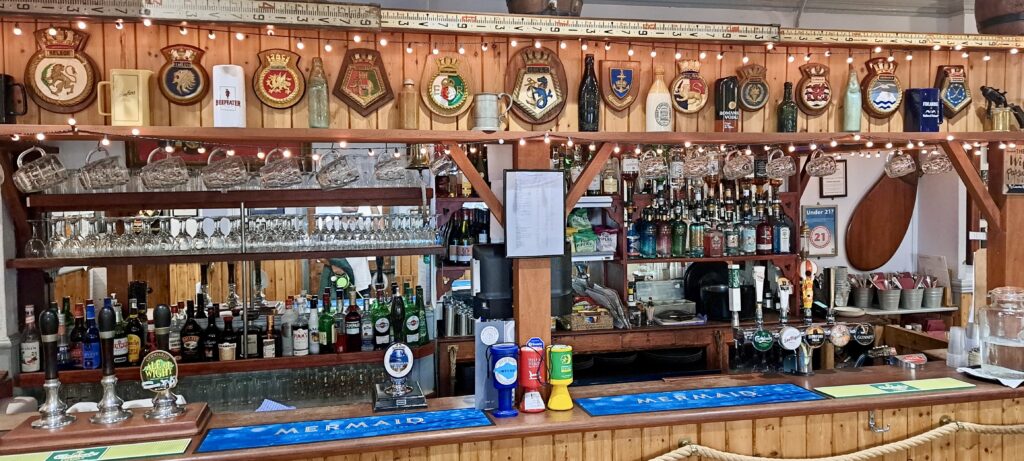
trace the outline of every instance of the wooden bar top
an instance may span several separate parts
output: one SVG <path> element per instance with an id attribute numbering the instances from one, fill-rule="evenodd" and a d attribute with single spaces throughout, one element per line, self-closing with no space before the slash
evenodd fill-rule
<path id="1" fill-rule="evenodd" d="M 525 414 L 509 419 L 495 419 L 492 426 L 265 448 L 200 454 L 193 453 L 203 437 L 195 437 L 185 454 L 158 459 L 191 460 L 260 460 L 307 458 L 405 448 L 565 433 L 650 427 L 876 410 L 1018 398 L 1024 396 L 1024 389 L 1014 389 L 972 379 L 960 374 L 940 363 L 932 363 L 922 369 L 910 370 L 884 366 L 850 370 L 822 371 L 810 377 L 782 375 L 722 375 L 668 379 L 661 381 L 570 388 L 574 398 L 592 397 L 636 393 L 781 383 L 791 383 L 810 389 L 827 386 L 950 377 L 974 384 L 974 388 L 952 391 L 928 392 L 861 398 L 833 399 L 805 402 L 648 413 L 616 416 L 592 417 L 577 406 L 572 411 Z M 363 404 L 261 413 L 226 413 L 213 416 L 207 429 L 226 427 L 344 418 L 373 415 L 370 403 Z M 472 407 L 473 396 L 431 399 L 427 411 Z"/>

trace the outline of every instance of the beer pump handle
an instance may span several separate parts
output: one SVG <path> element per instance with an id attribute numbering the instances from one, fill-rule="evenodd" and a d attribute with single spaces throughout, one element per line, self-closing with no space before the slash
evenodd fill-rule
<path id="1" fill-rule="evenodd" d="M 100 339 L 101 361 L 103 368 L 103 376 L 110 376 L 114 374 L 113 342 L 114 338 L 114 332 L 116 321 L 116 317 L 114 309 L 109 305 L 105 305 L 100 311 L 98 318 L 98 326 Z"/>
<path id="2" fill-rule="evenodd" d="M 169 307 L 164 304 L 159 304 L 154 310 L 154 323 L 157 348 L 159 350 L 169 351 L 169 340 L 171 320 L 171 313 Z"/>
<path id="3" fill-rule="evenodd" d="M 51 309 L 44 309 L 39 316 L 39 325 L 41 336 L 42 355 L 41 358 L 44 370 L 45 380 L 57 379 L 57 363 L 58 323 L 57 312 Z"/>

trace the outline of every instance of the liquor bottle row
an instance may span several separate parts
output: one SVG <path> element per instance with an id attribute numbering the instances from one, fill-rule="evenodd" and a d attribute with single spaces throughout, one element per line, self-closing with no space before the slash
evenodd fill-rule
<path id="1" fill-rule="evenodd" d="M 788 254 L 793 251 L 794 224 L 781 209 L 781 202 L 768 185 L 762 188 L 729 181 L 722 183 L 719 192 L 698 180 L 684 180 L 679 188 L 665 187 L 656 189 L 650 205 L 640 210 L 640 220 L 630 222 L 627 232 L 627 255 L 631 258 L 710 258 L 727 256 Z"/>
<path id="2" fill-rule="evenodd" d="M 447 265 L 468 266 L 472 259 L 473 245 L 490 243 L 490 233 L 489 211 L 476 209 L 461 209 L 451 218 L 448 225 L 447 254 L 445 260 Z"/>
<path id="3" fill-rule="evenodd" d="M 552 148 L 551 155 L 551 169 L 563 171 L 566 175 L 567 189 L 576 182 L 583 170 L 596 154 L 596 149 L 593 145 L 587 146 L 582 146 L 578 144 L 565 143 Z M 585 194 L 589 196 L 614 195 L 619 194 L 619 161 L 613 158 L 607 161 L 600 174 L 596 175 L 588 184 Z"/>
<path id="4" fill-rule="evenodd" d="M 428 342 L 422 286 L 414 291 L 406 283 L 401 293 L 397 284 L 392 284 L 390 293 L 383 287 L 371 287 L 369 297 L 359 298 L 356 290 L 349 290 L 347 299 L 340 288 L 333 297 L 327 288 L 321 297 L 288 297 L 280 314 L 250 315 L 243 329 L 240 308 L 227 308 L 229 303 L 204 305 L 204 299 L 200 296 L 199 307 L 191 300 L 172 305 L 168 352 L 184 363 L 345 353 L 386 349 L 393 342 L 421 345 Z M 58 367 L 65 370 L 101 368 L 100 336 L 96 321 L 96 307 L 91 299 L 71 306 L 71 298 L 65 297 L 60 308 L 55 301 L 49 308 L 57 312 L 60 323 L 58 334 Z M 103 301 L 105 306 L 110 306 L 116 314 L 112 359 L 115 367 L 138 366 L 146 353 L 157 349 L 154 321 L 147 318 L 147 306 L 133 298 L 125 307 L 112 295 Z M 35 323 L 35 307 L 29 304 L 26 308 L 26 323 L 22 333 L 21 360 L 23 373 L 39 371 L 40 336 Z"/>
<path id="5" fill-rule="evenodd" d="M 452 164 L 450 169 L 435 177 L 436 197 L 460 198 L 469 198 L 478 196 L 472 185 L 461 170 Z M 486 145 L 469 145 L 465 151 L 467 156 L 472 163 L 475 169 L 485 181 L 489 183 L 487 160 L 487 149 Z"/>

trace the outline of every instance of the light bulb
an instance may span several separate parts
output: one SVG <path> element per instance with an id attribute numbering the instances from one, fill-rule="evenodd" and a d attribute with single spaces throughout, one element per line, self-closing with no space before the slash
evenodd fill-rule
<path id="1" fill-rule="evenodd" d="M 588 150 L 592 152 L 596 150 L 596 146 L 594 143 L 590 143 L 588 147 Z"/>
<path id="2" fill-rule="evenodd" d="M 312 153 L 311 159 L 315 162 L 320 160 L 320 155 L 316 153 L 314 153 L 313 155 Z"/>
<path id="3" fill-rule="evenodd" d="M 283 157 L 288 158 L 290 158 L 292 154 L 293 153 L 289 150 L 291 149 L 284 149 L 282 153 Z"/>
<path id="4" fill-rule="evenodd" d="M 551 141 L 548 133 L 545 133 L 544 138 L 544 140 L 543 140 L 545 144 L 550 144 Z"/>
<path id="5" fill-rule="evenodd" d="M 998 149 L 1004 150 L 1008 147 L 1007 146 L 1004 142 L 1001 142 L 998 147 L 1000 148 Z"/>
<path id="6" fill-rule="evenodd" d="M 77 122 L 75 118 L 72 117 L 67 119 L 67 124 L 71 126 L 75 126 L 77 123 Z"/>
<path id="7" fill-rule="evenodd" d="M 907 149 L 913 149 L 914 147 L 914 143 L 912 141 L 908 141 L 907 145 Z"/>
<path id="8" fill-rule="evenodd" d="M 858 133 L 856 134 L 854 134 L 853 139 L 855 141 L 859 141 L 861 139 L 861 135 Z"/>
<path id="9" fill-rule="evenodd" d="M 464 47 L 460 45 L 458 49 L 458 53 L 461 55 L 464 55 L 466 51 Z"/>
<path id="10" fill-rule="evenodd" d="M 951 134 L 949 135 L 947 135 L 946 140 L 949 141 L 953 141 L 955 138 L 955 136 Z"/>
<path id="11" fill-rule="evenodd" d="M 678 51 L 676 51 L 674 55 L 675 60 L 678 60 L 682 58 L 682 53 Z"/>
<path id="12" fill-rule="evenodd" d="M 509 43 L 511 48 L 512 46 L 513 48 L 518 46 L 518 41 L 514 39 L 512 39 Z"/>
<path id="13" fill-rule="evenodd" d="M 482 52 L 483 51 L 487 52 L 489 48 L 489 44 L 487 42 L 483 42 L 481 45 Z"/>
<path id="14" fill-rule="evenodd" d="M 804 61 L 806 62 L 810 61 L 811 57 L 811 55 L 810 53 L 806 53 L 804 57 Z"/>
<path id="15" fill-rule="evenodd" d="M 865 145 L 868 148 L 872 148 L 874 145 L 873 141 L 870 141 L 870 140 L 866 142 Z"/>
<path id="16" fill-rule="evenodd" d="M 269 24 L 266 27 L 266 35 L 269 36 L 273 36 L 275 35 L 274 26 Z"/>
<path id="17" fill-rule="evenodd" d="M 885 148 L 887 149 L 891 149 L 893 148 L 893 144 L 892 142 L 888 142 L 885 144 Z"/>
<path id="18" fill-rule="evenodd" d="M 787 149 L 789 153 L 795 152 L 796 149 L 794 145 L 789 145 Z"/>
<path id="19" fill-rule="evenodd" d="M 825 57 L 831 57 L 832 53 L 831 50 L 826 50 L 824 54 Z"/>
<path id="20" fill-rule="evenodd" d="M 216 38 L 216 35 L 214 31 L 212 30 L 211 29 L 208 33 L 208 39 L 213 40 Z"/>
<path id="21" fill-rule="evenodd" d="M 574 145 L 574 143 L 571 138 L 568 138 L 567 143 L 566 143 L 568 147 L 572 148 Z"/>
<path id="22" fill-rule="evenodd" d="M 521 146 L 525 146 L 526 144 L 526 140 L 524 138 L 520 138 L 519 141 L 519 145 Z"/>
<path id="23" fill-rule="evenodd" d="M 380 38 L 378 42 L 380 46 L 385 47 L 387 46 L 389 42 L 388 41 L 386 38 Z"/>
<path id="24" fill-rule="evenodd" d="M 206 148 L 203 146 L 201 146 L 197 148 L 197 153 L 201 154 L 205 154 L 206 152 Z"/>
<path id="25" fill-rule="evenodd" d="M 48 35 L 52 36 L 56 36 L 57 34 L 57 30 L 55 27 L 51 26 L 50 26 L 47 31 Z"/>
<path id="26" fill-rule="evenodd" d="M 970 143 L 966 142 L 963 143 L 963 148 L 968 151 L 973 149 L 973 147 Z"/>
<path id="27" fill-rule="evenodd" d="M 358 43 L 360 43 L 362 39 L 360 35 L 357 34 L 353 36 L 353 42 Z"/>
<path id="28" fill-rule="evenodd" d="M 724 52 L 721 52 L 717 54 L 716 59 L 718 60 L 722 60 L 724 57 Z"/>
<path id="29" fill-rule="evenodd" d="M 300 50 L 301 50 L 305 48 L 305 46 L 301 38 L 299 38 L 296 43 L 296 48 Z"/>
<path id="30" fill-rule="evenodd" d="M 167 153 L 173 153 L 175 149 L 173 145 L 172 145 L 169 144 L 164 147 L 164 151 Z"/>
<path id="31" fill-rule="evenodd" d="M 750 59 L 749 56 L 745 55 L 742 58 L 742 62 L 743 64 L 747 64 L 748 63 Z"/>
<path id="32" fill-rule="evenodd" d="M 505 142 L 506 141 L 502 138 L 498 138 L 500 139 L 498 141 L 499 145 L 503 145 Z"/>
<path id="33" fill-rule="evenodd" d="M 587 43 L 588 42 L 582 42 L 581 45 L 581 50 L 583 51 L 587 51 L 589 47 Z"/>
<path id="34" fill-rule="evenodd" d="M 635 52 L 634 51 L 632 47 L 630 47 L 629 49 L 628 47 L 627 54 L 629 56 L 633 56 Z"/>
<path id="35" fill-rule="evenodd" d="M 610 42 L 606 42 L 604 45 L 605 52 L 606 51 L 610 51 L 612 46 Z"/>
<path id="36" fill-rule="evenodd" d="M 145 27 L 149 27 L 153 24 L 152 23 L 151 19 L 147 18 L 144 18 L 143 20 L 143 24 Z"/>
<path id="37" fill-rule="evenodd" d="M 881 53 L 882 51 L 882 47 L 880 46 L 876 46 L 873 51 L 875 52 L 873 53 Z"/>
<path id="38" fill-rule="evenodd" d="M 395 148 L 393 152 L 393 157 L 396 158 L 396 159 L 401 157 L 401 155 L 398 148 Z"/>
<path id="39" fill-rule="evenodd" d="M 371 148 L 369 148 L 368 151 L 368 156 L 372 157 L 375 156 L 375 153 L 373 149 Z"/>
<path id="40" fill-rule="evenodd" d="M 684 143 L 684 147 L 689 148 L 693 145 L 692 144 L 690 141 L 685 141 Z"/>
<path id="41" fill-rule="evenodd" d="M 567 44 L 565 41 L 561 41 L 559 45 L 560 50 L 561 49 L 565 49 L 567 48 Z"/>
<path id="42" fill-rule="evenodd" d="M 343 140 L 342 140 L 338 142 L 339 148 L 346 148 L 347 146 L 347 142 Z"/>
<path id="43" fill-rule="evenodd" d="M 238 40 L 240 41 L 245 39 L 245 34 L 241 32 L 236 32 L 235 36 L 236 40 Z"/>
<path id="44" fill-rule="evenodd" d="M 534 47 L 538 49 L 542 47 L 541 43 L 539 40 L 535 40 L 534 45 Z"/>
<path id="45" fill-rule="evenodd" d="M 766 45 L 766 49 L 769 51 L 773 50 L 774 48 L 774 44 L 772 43 L 767 43 Z"/>
<path id="46" fill-rule="evenodd" d="M 908 62 L 909 61 L 913 60 L 913 55 L 912 53 L 908 53 L 905 58 Z"/>
<path id="47" fill-rule="evenodd" d="M 963 49 L 963 45 L 959 44 L 956 44 L 953 49 L 956 51 L 959 51 Z"/>
<path id="48" fill-rule="evenodd" d="M 413 52 L 413 48 L 411 45 L 407 45 L 405 49 L 405 50 L 407 54 L 411 54 Z"/>
<path id="49" fill-rule="evenodd" d="M 791 63 L 795 61 L 795 56 L 791 54 L 790 53 L 787 57 L 787 62 Z"/>
<path id="50" fill-rule="evenodd" d="M 838 142 L 835 140 L 831 140 L 829 144 L 830 146 L 830 147 L 834 148 L 838 146 Z"/>
<path id="51" fill-rule="evenodd" d="M 105 146 L 109 146 L 111 142 L 107 136 L 104 136 L 100 142 L 101 145 Z"/>
<path id="52" fill-rule="evenodd" d="M 923 147 L 925 146 L 925 142 L 921 141 L 918 141 L 917 146 L 919 147 Z"/>
<path id="53" fill-rule="evenodd" d="M 664 153 L 664 151 L 662 147 L 658 147 L 656 150 L 656 152 L 659 156 L 660 155 Z"/>
<path id="54" fill-rule="evenodd" d="M 815 143 L 810 143 L 809 146 L 808 146 L 811 151 L 817 150 L 818 149 L 818 145 Z"/>
<path id="55" fill-rule="evenodd" d="M 969 57 L 969 53 L 965 51 L 961 54 L 961 57 L 964 59 L 968 59 Z"/>
<path id="56" fill-rule="evenodd" d="M 941 50 L 941 45 L 937 44 L 932 47 L 933 51 L 937 51 Z"/>
<path id="57" fill-rule="evenodd" d="M 656 50 L 652 50 L 650 53 L 650 57 L 653 58 L 655 58 L 657 56 L 657 52 Z"/>
<path id="58" fill-rule="evenodd" d="M 893 62 L 895 59 L 895 57 L 891 54 L 886 58 L 887 62 Z"/>
<path id="59" fill-rule="evenodd" d="M 79 29 L 83 30 L 87 28 L 87 24 L 84 21 L 80 20 L 78 21 L 77 21 L 76 25 Z"/>
<path id="60" fill-rule="evenodd" d="M 130 133 L 134 136 L 139 136 L 140 132 L 141 131 L 137 128 L 133 128 Z"/>
<path id="61" fill-rule="evenodd" d="M 704 60 L 707 56 L 707 53 L 703 51 L 701 51 L 698 56 L 700 60 Z"/>
<path id="62" fill-rule="evenodd" d="M 188 34 L 188 30 L 186 27 L 182 26 L 180 27 L 179 28 L 179 33 L 183 36 L 187 35 Z"/>
<path id="63" fill-rule="evenodd" d="M 1010 49 L 1009 53 L 1012 55 L 1018 54 L 1019 52 L 1018 48 L 1013 48 L 1011 49 Z"/>
<path id="64" fill-rule="evenodd" d="M 640 146 L 638 144 L 634 149 L 634 153 L 638 155 L 641 154 L 642 150 Z"/>
<path id="65" fill-rule="evenodd" d="M 991 60 L 991 57 L 989 53 L 986 53 L 984 57 L 983 56 L 983 61 L 987 61 L 986 62 Z"/>
<path id="66" fill-rule="evenodd" d="M 15 24 L 12 31 L 15 36 L 21 36 L 23 32 L 18 23 L 15 23 Z"/>
<path id="67" fill-rule="evenodd" d="M 433 55 L 438 55 L 439 53 L 439 49 L 435 47 L 435 48 L 432 49 L 431 52 Z"/>
<path id="68" fill-rule="evenodd" d="M 620 153 L 621 149 L 619 145 L 617 143 L 613 148 L 613 152 L 617 154 Z"/>
<path id="69" fill-rule="evenodd" d="M 851 54 L 851 56 L 848 56 L 847 60 L 845 61 L 849 64 L 852 64 L 854 60 L 854 59 Z"/>
<path id="70" fill-rule="evenodd" d="M 329 40 L 327 41 L 324 46 L 324 50 L 327 52 L 331 52 L 333 49 L 333 47 Z"/>

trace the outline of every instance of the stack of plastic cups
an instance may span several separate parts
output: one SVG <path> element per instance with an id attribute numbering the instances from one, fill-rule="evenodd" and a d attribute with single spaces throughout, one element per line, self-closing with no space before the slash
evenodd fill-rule
<path id="1" fill-rule="evenodd" d="M 967 352 L 968 354 L 966 333 L 962 327 L 951 327 L 949 334 L 949 339 L 946 362 L 948 367 L 955 368 L 964 367 L 968 365 Z"/>

